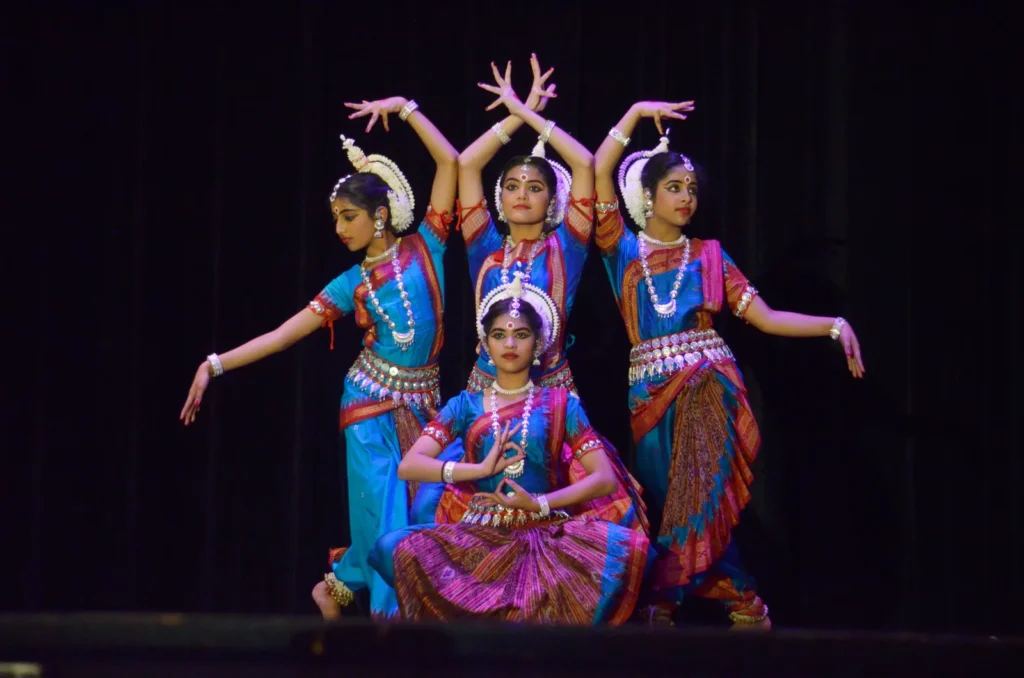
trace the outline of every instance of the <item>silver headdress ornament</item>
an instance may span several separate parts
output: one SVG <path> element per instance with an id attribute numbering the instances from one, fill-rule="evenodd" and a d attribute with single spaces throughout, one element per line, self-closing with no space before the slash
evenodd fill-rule
<path id="1" fill-rule="evenodd" d="M 557 184 L 553 204 L 550 204 L 546 221 L 553 225 L 559 225 L 564 219 L 568 205 L 572 180 L 570 172 L 562 165 L 545 157 L 545 138 L 542 133 L 531 152 L 532 157 L 544 158 L 554 170 Z M 503 211 L 501 197 L 504 177 L 499 176 L 496 182 L 494 198 L 498 219 L 503 222 L 508 221 Z"/>
<path id="2" fill-rule="evenodd" d="M 384 156 L 376 154 L 366 155 L 359 147 L 355 146 L 353 140 L 341 135 L 342 144 L 350 161 L 357 172 L 365 172 L 376 174 L 389 186 L 388 197 L 392 227 L 396 232 L 401 233 L 410 227 L 414 221 L 415 198 L 409 183 L 395 162 Z M 334 201 L 341 185 L 352 175 L 346 175 L 337 181 L 329 200 Z"/>
<path id="3" fill-rule="evenodd" d="M 669 140 L 668 135 L 670 130 L 666 129 L 665 135 L 661 137 L 658 146 L 651 150 L 635 152 L 626 157 L 620 165 L 618 175 L 618 184 L 628 212 L 633 221 L 642 230 L 646 224 L 647 216 L 646 198 L 641 181 L 641 174 L 644 167 L 652 156 L 668 151 Z M 684 155 L 683 167 L 690 172 L 695 171 L 692 162 Z"/>
<path id="4" fill-rule="evenodd" d="M 539 287 L 522 281 L 524 273 L 516 270 L 513 282 L 495 287 L 484 298 L 478 307 L 476 322 L 479 340 L 485 344 L 487 334 L 482 321 L 492 306 L 499 301 L 511 298 L 530 305 L 536 310 L 541 319 L 542 346 L 540 352 L 548 350 L 557 340 L 560 329 L 559 313 L 555 302 Z"/>

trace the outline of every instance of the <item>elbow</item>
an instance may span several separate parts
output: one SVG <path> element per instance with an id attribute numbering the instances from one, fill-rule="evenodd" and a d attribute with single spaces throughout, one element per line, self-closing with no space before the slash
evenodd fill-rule
<path id="1" fill-rule="evenodd" d="M 574 171 L 589 172 L 594 172 L 596 168 L 594 155 L 587 151 L 583 151 L 580 156 L 573 164 Z"/>
<path id="2" fill-rule="evenodd" d="M 459 170 L 473 170 L 477 169 L 477 161 L 472 157 L 464 152 L 456 156 L 456 164 Z"/>
<path id="3" fill-rule="evenodd" d="M 408 462 L 411 456 L 406 456 L 400 463 L 397 469 L 397 475 L 399 479 L 403 481 L 407 481 L 411 480 L 410 473 L 410 468 Z"/>
<path id="4" fill-rule="evenodd" d="M 442 157 L 437 160 L 437 167 L 442 170 L 455 173 L 460 166 L 460 154 L 453 148 L 447 148 Z"/>
<path id="5" fill-rule="evenodd" d="M 600 474 L 596 489 L 598 493 L 597 497 L 606 497 L 615 493 L 618 489 L 618 481 L 614 474 L 610 472 Z"/>

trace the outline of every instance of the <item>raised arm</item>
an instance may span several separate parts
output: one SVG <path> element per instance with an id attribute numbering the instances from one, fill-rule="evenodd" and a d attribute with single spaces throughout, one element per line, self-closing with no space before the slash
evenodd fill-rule
<path id="1" fill-rule="evenodd" d="M 482 179 L 482 171 L 502 146 L 510 141 L 511 137 L 523 125 L 523 119 L 510 114 L 502 121 L 497 123 L 468 146 L 458 157 L 458 184 L 459 202 L 463 208 L 470 208 L 480 203 L 481 199 L 485 197 Z M 531 58 L 534 80 L 525 105 L 532 110 L 543 111 L 549 99 L 556 97 L 556 84 L 546 86 L 546 82 L 553 72 L 553 68 L 542 74 L 537 56 L 533 54 Z M 463 229 L 464 238 L 469 239 L 472 234 Z"/>
<path id="2" fill-rule="evenodd" d="M 323 325 L 323 319 L 307 307 L 287 320 L 277 328 L 259 336 L 217 357 L 219 364 L 216 368 L 217 373 L 230 371 L 256 362 L 270 355 L 285 350 Z M 211 379 L 215 374 L 215 367 L 207 359 L 198 368 L 179 418 L 187 426 L 194 422 L 202 399 Z"/>
<path id="3" fill-rule="evenodd" d="M 633 105 L 607 135 L 598 149 L 595 156 L 594 167 L 597 198 L 599 202 L 614 202 L 616 198 L 615 185 L 615 171 L 629 143 L 637 124 L 642 117 L 652 117 L 660 134 L 664 134 L 661 117 L 683 119 L 687 117 L 678 111 L 690 111 L 694 109 L 693 100 L 674 104 L 665 102 L 639 102 Z"/>
<path id="4" fill-rule="evenodd" d="M 485 110 L 492 110 L 503 103 L 510 113 L 520 119 L 540 134 L 546 143 L 550 144 L 568 164 L 572 174 L 571 195 L 577 199 L 592 199 L 594 189 L 594 157 L 585 147 L 566 132 L 555 125 L 553 121 L 547 120 L 520 101 L 511 86 L 511 62 L 508 62 L 504 78 L 492 62 L 492 69 L 497 85 L 478 83 L 479 87 L 500 97 Z"/>
<path id="5" fill-rule="evenodd" d="M 357 111 L 348 117 L 352 119 L 371 115 L 365 131 L 369 132 L 380 117 L 385 130 L 390 132 L 388 114 L 399 114 L 400 119 L 404 119 L 417 134 L 435 162 L 436 170 L 431 192 L 430 203 L 437 212 L 452 212 L 454 205 L 458 173 L 458 152 L 419 108 L 415 102 L 401 97 L 390 98 L 372 102 L 350 103 L 344 105 Z"/>

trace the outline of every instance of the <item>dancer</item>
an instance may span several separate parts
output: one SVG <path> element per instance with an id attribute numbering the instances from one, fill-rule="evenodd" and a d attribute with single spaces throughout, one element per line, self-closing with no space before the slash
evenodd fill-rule
<path id="1" fill-rule="evenodd" d="M 543 289 L 556 303 L 563 328 L 570 313 L 593 232 L 593 155 L 570 135 L 539 115 L 549 99 L 556 97 L 555 86 L 546 84 L 554 69 L 542 74 L 536 54 L 530 56 L 534 80 L 526 105 L 519 100 L 511 86 L 511 62 L 507 66 L 503 77 L 492 62 L 491 66 L 497 85 L 478 84 L 481 88 L 500 97 L 486 108 L 491 110 L 503 104 L 511 114 L 470 145 L 459 155 L 459 194 L 461 230 L 466 243 L 477 304 L 496 286 L 510 282 L 510 272 L 523 271 L 524 281 Z M 481 175 L 483 168 L 524 122 L 541 135 L 530 156 L 513 156 L 500 171 L 494 190 L 494 206 L 500 230 L 487 207 Z M 533 364 L 540 385 L 575 388 L 565 353 L 564 336 Z M 467 386 L 471 392 L 481 392 L 494 380 L 495 372 L 492 357 L 481 349 Z M 543 156 L 546 143 L 551 145 L 569 165 L 569 170 Z"/>
<path id="2" fill-rule="evenodd" d="M 420 110 L 415 101 L 394 97 L 378 101 L 345 105 L 357 110 L 350 118 L 370 115 L 367 133 L 380 118 L 388 131 L 390 113 L 412 126 L 437 165 L 428 209 L 417 233 L 407 233 L 414 220 L 415 199 L 410 186 L 396 164 L 384 156 L 364 154 L 350 139 L 342 138 L 344 148 L 357 173 L 340 178 L 329 197 L 338 237 L 351 252 L 365 251 L 365 260 L 334 279 L 302 310 L 278 328 L 224 354 L 212 354 L 199 366 L 180 418 L 188 425 L 194 422 L 210 379 L 282 351 L 320 327 L 329 327 L 333 338 L 333 322 L 354 312 L 356 324 L 365 331 L 363 349 L 345 378 L 339 423 L 344 433 L 352 546 L 333 552 L 331 571 L 314 589 L 313 596 L 325 619 L 335 619 L 353 599 L 353 591 L 369 588 L 371 614 L 375 617 L 392 617 L 398 609 L 393 589 L 369 567 L 366 558 L 378 536 L 407 525 L 411 489 L 396 473 L 402 455 L 416 440 L 440 404 L 437 358 L 443 342 L 443 255 L 450 225 L 457 181 L 457 152 Z"/>
<path id="3" fill-rule="evenodd" d="M 684 119 L 694 103 L 643 102 L 635 104 L 611 131 L 598 150 L 595 165 L 598 222 L 596 239 L 631 342 L 629 407 L 640 481 L 661 520 L 652 584 L 656 605 L 651 609 L 653 621 L 665 622 L 685 594 L 722 600 L 736 628 L 770 627 L 768 608 L 756 593 L 755 583 L 740 563 L 731 532 L 750 497 L 751 467 L 760 444 L 759 431 L 748 402 L 742 377 L 732 354 L 713 328 L 712 317 L 725 302 L 734 314 L 765 333 L 793 337 L 829 336 L 844 345 L 849 371 L 858 379 L 865 373 L 853 328 L 841 318 L 814 317 L 771 309 L 715 240 L 689 239 L 683 232 L 698 208 L 698 175 L 689 157 L 669 151 L 666 132 L 655 150 L 633 153 L 621 164 L 618 177 L 622 198 L 631 218 L 641 229 L 637 235 L 625 228 L 611 175 L 641 117 L 652 117 L 662 134 L 662 118 Z"/>
<path id="4" fill-rule="evenodd" d="M 496 287 L 482 300 L 477 317 L 478 338 L 495 361 L 496 376 L 483 393 L 465 391 L 447 403 L 402 461 L 397 473 L 406 480 L 425 482 L 441 478 L 448 484 L 435 524 L 410 527 L 381 538 L 370 561 L 396 588 L 403 620 L 418 621 L 486 617 L 500 620 L 573 624 L 622 623 L 631 616 L 638 596 L 649 545 L 645 529 L 631 529 L 601 518 L 606 515 L 601 499 L 632 486 L 617 457 L 606 453 L 606 441 L 592 429 L 578 399 L 563 388 L 536 386 L 529 376 L 532 361 L 557 341 L 561 326 L 559 307 L 541 288 L 523 282 L 525 273 L 517 270 L 512 283 Z M 465 458 L 443 462 L 437 456 L 455 437 L 464 440 Z M 640 511 L 635 492 L 630 494 L 628 511 Z"/>

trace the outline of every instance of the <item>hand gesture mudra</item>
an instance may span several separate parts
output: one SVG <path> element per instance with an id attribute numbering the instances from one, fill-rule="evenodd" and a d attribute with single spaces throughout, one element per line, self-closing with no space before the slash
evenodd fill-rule
<path id="1" fill-rule="evenodd" d="M 480 464 L 483 479 L 502 472 L 509 466 L 526 457 L 523 450 L 518 444 L 511 442 L 511 438 L 516 435 L 522 425 L 522 421 L 510 430 L 510 422 L 508 422 L 502 431 L 495 436 L 495 441 L 487 455 Z M 511 457 L 506 458 L 505 453 L 509 450 L 516 450 L 517 454 Z"/>
<path id="2" fill-rule="evenodd" d="M 541 510 L 539 503 L 534 496 L 512 480 L 506 477 L 499 484 L 493 493 L 479 493 L 473 496 L 477 502 L 487 506 L 494 506 L 499 505 L 505 508 L 516 509 L 537 513 Z"/>
<path id="3" fill-rule="evenodd" d="M 496 85 L 490 85 L 483 83 L 478 83 L 478 87 L 498 96 L 496 100 L 484 109 L 490 111 L 504 104 L 512 116 L 523 106 L 511 85 L 511 61 L 508 61 L 506 67 L 504 78 L 499 72 L 494 62 L 490 62 Z"/>
<path id="4" fill-rule="evenodd" d="M 866 371 L 862 360 L 859 342 L 850 324 L 848 322 L 843 325 L 838 340 L 843 347 L 846 356 L 848 367 L 854 378 L 863 378 Z"/>
<path id="5" fill-rule="evenodd" d="M 351 119 L 372 115 L 364 132 L 368 133 L 380 117 L 382 118 L 384 130 L 390 132 L 388 117 L 391 114 L 398 114 L 408 104 L 408 100 L 402 97 L 391 97 L 370 102 L 364 100 L 360 103 L 345 102 L 344 106 L 357 110 L 347 117 Z"/>
<path id="6" fill-rule="evenodd" d="M 659 134 L 664 135 L 664 131 L 662 121 L 662 117 L 674 119 L 685 120 L 687 116 L 679 111 L 694 111 L 694 101 L 688 101 L 676 103 L 644 101 L 634 104 L 634 109 L 640 117 L 646 117 L 653 118 Z"/>
<path id="7" fill-rule="evenodd" d="M 530 93 L 525 102 L 527 108 L 538 113 L 544 110 L 550 98 L 558 98 L 555 92 L 556 86 L 553 82 L 551 85 L 546 85 L 547 79 L 553 74 L 554 68 L 550 68 L 542 74 L 540 64 L 535 53 L 532 53 L 530 61 L 533 74 L 533 80 Z"/>
<path id="8" fill-rule="evenodd" d="M 186 427 L 195 421 L 205 390 L 207 389 L 211 379 L 209 372 L 208 364 L 205 362 L 198 368 L 191 386 L 183 408 L 179 416 L 179 420 L 183 422 Z"/>

